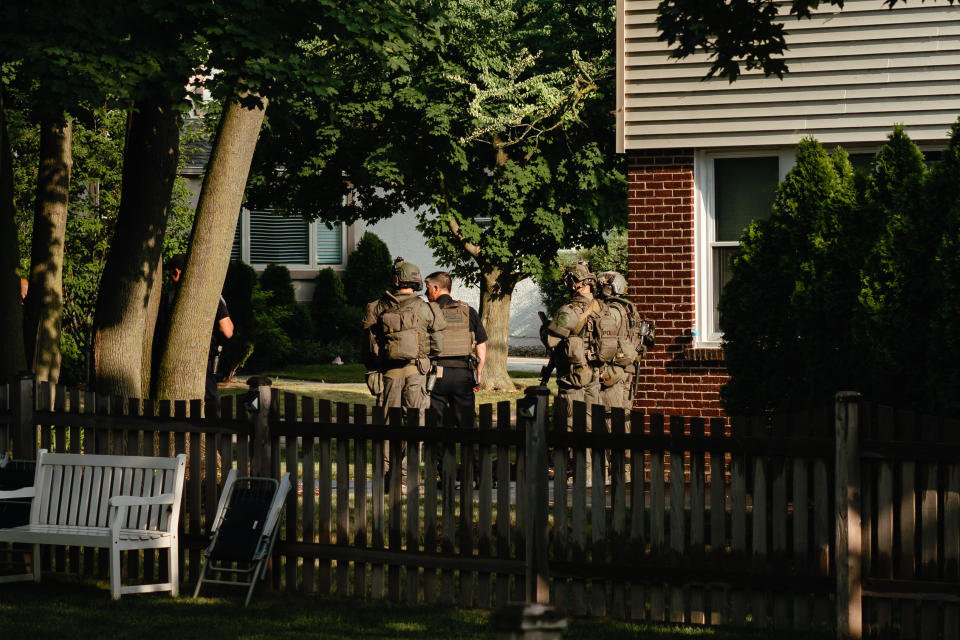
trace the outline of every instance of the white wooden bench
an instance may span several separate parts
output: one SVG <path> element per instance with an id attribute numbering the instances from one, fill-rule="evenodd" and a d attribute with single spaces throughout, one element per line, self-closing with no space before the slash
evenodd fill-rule
<path id="1" fill-rule="evenodd" d="M 17 490 L 0 492 L 0 498 L 32 497 L 29 524 L 0 530 L 0 541 L 33 544 L 32 572 L 0 577 L 0 582 L 28 580 L 40 581 L 40 544 L 110 548 L 110 581 L 112 598 L 118 599 L 122 593 L 138 593 L 170 590 L 173 596 L 178 595 L 178 527 L 185 468 L 185 455 L 181 454 L 173 458 L 108 455 L 59 454 L 40 450 L 38 454 L 34 486 Z M 168 554 L 168 583 L 121 586 L 121 550 L 166 549 Z"/>

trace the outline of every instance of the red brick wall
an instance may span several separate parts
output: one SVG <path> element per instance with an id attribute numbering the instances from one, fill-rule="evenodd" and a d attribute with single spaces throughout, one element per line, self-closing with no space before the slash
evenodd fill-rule
<path id="1" fill-rule="evenodd" d="M 695 318 L 694 160 L 693 149 L 667 149 L 632 153 L 628 158 L 628 233 L 629 293 L 641 313 L 656 324 L 656 345 L 647 355 L 642 366 L 635 406 L 648 412 L 705 416 L 725 416 L 719 401 L 719 390 L 728 378 L 722 361 L 697 359 L 719 356 L 717 351 L 692 350 L 692 331 Z"/>

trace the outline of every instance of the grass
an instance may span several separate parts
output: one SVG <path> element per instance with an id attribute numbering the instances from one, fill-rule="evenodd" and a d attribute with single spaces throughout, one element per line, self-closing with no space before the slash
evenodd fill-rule
<path id="1" fill-rule="evenodd" d="M 282 390 L 311 396 L 335 402 L 374 406 L 374 399 L 368 392 L 365 382 L 365 367 L 360 364 L 337 365 L 323 364 L 293 365 L 280 370 L 272 370 L 261 374 L 271 377 L 274 386 Z M 522 397 L 524 388 L 538 384 L 539 374 L 534 372 L 511 372 L 511 378 L 517 388 L 517 392 L 495 391 L 481 391 L 476 394 L 477 405 L 505 401 L 513 402 Z M 241 376 L 236 381 L 237 387 L 226 387 L 221 389 L 221 395 L 242 395 L 248 389 L 241 383 L 247 376 Z M 556 382 L 552 380 L 548 385 L 552 393 L 556 393 Z"/>
<path id="2" fill-rule="evenodd" d="M 47 575 L 42 583 L 0 584 L 0 627 L 4 638 L 70 639 L 172 637 L 182 640 L 327 638 L 332 639 L 377 638 L 415 639 L 495 639 L 488 610 L 465 610 L 439 605 L 413 605 L 316 597 L 307 595 L 257 592 L 248 610 L 242 607 L 242 589 L 215 591 L 216 587 L 205 587 L 217 597 L 171 598 L 166 594 L 129 595 L 112 602 L 106 582 Z M 771 636 L 745 631 L 629 623 L 604 619 L 570 619 L 565 638 L 675 640 L 698 638 L 721 640 L 758 639 Z"/>
<path id="3" fill-rule="evenodd" d="M 301 365 L 291 365 L 282 369 L 274 369 L 266 371 L 261 374 L 271 377 L 301 380 L 326 383 L 357 383 L 361 384 L 365 383 L 366 369 L 363 364 L 346 364 L 342 365 L 322 364 L 303 364 Z"/>

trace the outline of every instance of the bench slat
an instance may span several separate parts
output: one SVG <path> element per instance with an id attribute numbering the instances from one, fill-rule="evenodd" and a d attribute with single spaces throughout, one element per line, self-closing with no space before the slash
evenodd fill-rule
<path id="1" fill-rule="evenodd" d="M 165 530 L 169 528 L 169 522 L 171 511 L 167 509 L 160 509 L 157 511 L 158 515 L 158 528 L 161 530 Z M 164 471 L 162 484 L 163 492 L 172 492 L 174 489 L 174 475 L 172 471 Z M 152 508 L 156 510 L 157 506 Z M 178 509 L 179 512 L 179 505 L 177 505 Z"/>
<path id="2" fill-rule="evenodd" d="M 47 523 L 57 523 L 59 519 L 60 496 L 62 495 L 62 485 L 63 467 L 58 465 L 53 467 L 51 482 L 49 493 L 50 498 L 49 503 L 49 511 L 40 519 Z"/>
<path id="3" fill-rule="evenodd" d="M 96 526 L 97 517 L 99 510 L 101 491 L 101 487 L 103 480 L 104 471 L 103 467 L 93 467 L 93 471 L 89 488 L 89 509 L 78 524 L 90 526 Z"/>
<path id="4" fill-rule="evenodd" d="M 76 525 L 78 521 L 78 517 L 80 498 L 80 494 L 82 479 L 82 469 L 78 466 L 73 467 L 72 489 L 70 497 L 69 510 L 67 524 Z"/>
<path id="5" fill-rule="evenodd" d="M 67 545 L 107 548 L 111 546 L 112 542 L 110 529 L 106 527 L 85 527 L 50 525 L 25 525 L 23 526 L 0 530 L 0 541 L 9 542 Z M 156 531 L 144 531 L 136 529 L 120 529 L 119 539 L 122 547 L 127 546 L 122 543 L 133 543 L 157 541 L 162 541 L 173 537 L 172 533 Z"/>
<path id="6" fill-rule="evenodd" d="M 138 496 L 144 496 L 143 489 L 143 484 L 144 470 L 141 468 L 136 468 L 132 470 L 132 484 L 129 495 Z M 132 507 L 128 516 L 127 525 L 133 528 L 137 528 L 140 518 L 141 507 Z"/>
<path id="7" fill-rule="evenodd" d="M 138 467 L 154 469 L 168 469 L 175 470 L 177 466 L 176 458 L 144 456 L 123 456 L 111 455 L 79 454 L 83 456 L 81 464 L 88 466 L 114 467 L 118 466 L 127 467 Z M 75 453 L 48 453 L 44 456 L 48 464 L 69 465 L 78 464 Z"/>
<path id="8" fill-rule="evenodd" d="M 152 493 L 153 479 L 154 475 L 151 469 L 143 474 L 142 495 L 147 496 L 155 495 Z M 139 509 L 137 527 L 141 529 L 151 528 L 148 526 L 150 522 L 150 506 Z"/>
<path id="9" fill-rule="evenodd" d="M 73 470 L 70 466 L 64 469 L 61 480 L 62 488 L 60 495 L 62 496 L 58 510 L 57 524 L 62 525 L 68 524 L 70 501 L 69 499 L 72 494 L 71 490 L 73 477 Z"/>
<path id="10" fill-rule="evenodd" d="M 50 481 L 54 470 L 50 467 L 45 465 L 41 466 L 38 462 L 36 487 L 38 485 L 37 492 L 31 510 L 31 523 L 38 523 L 45 520 L 50 498 Z"/>
<path id="11" fill-rule="evenodd" d="M 140 495 L 132 493 L 133 481 L 133 474 L 135 470 L 131 468 L 118 469 L 115 473 L 115 481 L 122 475 L 122 480 L 115 483 L 111 495 L 125 495 L 129 496 L 134 495 Z M 131 521 L 130 515 L 134 508 L 128 509 L 126 518 L 121 524 L 122 527 L 127 527 Z M 117 487 L 121 487 L 119 491 Z"/>
<path id="12" fill-rule="evenodd" d="M 88 469 L 82 475 L 82 482 L 80 494 L 80 501 L 78 513 L 75 524 L 80 525 L 84 525 L 88 523 L 88 517 L 91 501 L 91 497 L 95 494 L 92 489 L 95 473 Z M 80 470 L 79 464 L 77 469 Z"/>

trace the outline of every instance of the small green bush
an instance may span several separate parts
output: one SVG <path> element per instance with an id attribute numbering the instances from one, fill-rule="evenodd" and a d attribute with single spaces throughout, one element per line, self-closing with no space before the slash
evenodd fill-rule
<path id="1" fill-rule="evenodd" d="M 388 246 L 374 233 L 366 232 L 357 245 L 356 249 L 348 258 L 344 276 L 344 294 L 349 305 L 362 308 L 369 302 L 382 296 L 384 292 L 392 288 L 393 272 L 393 261 Z"/>
<path id="2" fill-rule="evenodd" d="M 292 280 L 288 269 L 280 265 L 268 265 L 255 286 L 252 294 L 253 328 L 252 336 L 253 348 L 247 367 L 254 370 L 283 366 L 289 363 L 300 362 L 299 346 L 310 341 L 313 333 L 313 324 L 309 308 L 296 302 Z"/>
<path id="3" fill-rule="evenodd" d="M 270 293 L 272 302 L 277 305 L 284 305 L 296 302 L 295 293 L 291 276 L 288 268 L 284 266 L 275 264 L 269 264 L 264 270 L 260 277 L 259 282 L 260 287 L 266 292 Z"/>
<path id="4" fill-rule="evenodd" d="M 252 296 L 254 321 L 252 336 L 254 347 L 247 363 L 249 368 L 256 371 L 268 367 L 281 366 L 288 361 L 294 350 L 293 341 L 282 326 L 292 315 L 291 305 L 277 305 L 273 303 L 273 293 L 262 289 L 258 283 L 254 288 Z"/>
<path id="5" fill-rule="evenodd" d="M 345 361 L 354 361 L 359 348 L 359 344 L 362 334 L 361 326 L 362 310 L 358 307 L 349 304 L 344 291 L 344 285 L 337 273 L 329 268 L 319 271 L 316 278 L 311 310 L 313 320 L 314 336 L 326 351 L 322 357 L 326 357 L 327 351 L 332 352 L 331 360 L 339 354 Z"/>

